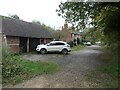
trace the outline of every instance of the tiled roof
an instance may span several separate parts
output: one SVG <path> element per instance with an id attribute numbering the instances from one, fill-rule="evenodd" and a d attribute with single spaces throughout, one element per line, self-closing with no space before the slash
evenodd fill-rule
<path id="1" fill-rule="evenodd" d="M 42 38 L 52 38 L 52 34 L 47 30 L 41 26 L 36 24 L 31 23 L 20 20 L 7 17 L 1 16 L 2 18 L 2 33 L 4 33 L 6 35 L 14 36 L 27 37 Z"/>

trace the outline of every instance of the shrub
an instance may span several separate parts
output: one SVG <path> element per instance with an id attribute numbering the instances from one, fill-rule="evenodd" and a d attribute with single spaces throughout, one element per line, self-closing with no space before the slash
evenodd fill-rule
<path id="1" fill-rule="evenodd" d="M 16 63 L 17 62 L 13 61 L 18 59 L 17 56 L 13 55 L 15 54 L 11 54 L 9 55 L 5 58 L 2 60 L 2 78 L 4 79 L 11 78 L 15 76 L 20 74 L 23 70 L 21 65 Z"/>
<path id="2" fill-rule="evenodd" d="M 7 57 L 3 59 L 2 66 L 2 83 L 3 85 L 7 85 L 8 83 L 13 84 L 14 84 L 24 81 L 22 80 L 30 79 L 30 78 L 44 73 L 45 74 L 51 74 L 57 71 L 58 70 L 58 66 L 57 64 L 52 62 L 48 62 L 34 61 L 24 60 L 19 57 L 19 55 L 15 54 L 10 54 L 9 52 L 8 56 L 5 56 Z"/>
<path id="3" fill-rule="evenodd" d="M 71 46 L 69 47 L 71 47 L 75 46 L 74 45 L 73 41 L 72 40 L 67 43 Z"/>

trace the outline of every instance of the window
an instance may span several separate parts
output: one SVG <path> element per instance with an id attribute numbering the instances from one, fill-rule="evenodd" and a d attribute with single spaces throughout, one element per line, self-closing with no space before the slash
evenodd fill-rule
<path id="1" fill-rule="evenodd" d="M 50 46 L 52 46 L 56 45 L 56 43 L 50 43 Z"/>
<path id="2" fill-rule="evenodd" d="M 61 45 L 66 45 L 64 43 L 58 42 L 56 43 L 50 43 L 50 46 Z"/>
<path id="3" fill-rule="evenodd" d="M 57 45 L 66 45 L 63 43 L 58 42 L 58 43 L 55 44 Z"/>

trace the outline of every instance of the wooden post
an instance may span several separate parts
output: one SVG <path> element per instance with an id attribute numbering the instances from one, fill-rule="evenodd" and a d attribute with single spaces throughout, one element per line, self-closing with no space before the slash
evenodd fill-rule
<path id="1" fill-rule="evenodd" d="M 27 38 L 27 52 L 29 52 L 29 38 Z"/>
<path id="2" fill-rule="evenodd" d="M 41 44 L 41 37 L 39 40 L 39 44 Z"/>
<path id="3" fill-rule="evenodd" d="M 44 44 L 48 43 L 46 41 L 46 37 L 44 40 Z"/>

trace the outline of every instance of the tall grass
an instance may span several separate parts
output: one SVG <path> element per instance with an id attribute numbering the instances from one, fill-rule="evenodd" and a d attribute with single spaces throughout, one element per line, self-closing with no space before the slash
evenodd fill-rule
<path id="1" fill-rule="evenodd" d="M 15 84 L 23 81 L 24 80 L 31 78 L 38 75 L 45 74 L 51 74 L 57 71 L 58 69 L 58 65 L 56 63 L 50 62 L 34 61 L 24 60 L 19 57 L 19 55 L 9 54 L 3 61 L 2 76 L 3 74 L 2 78 L 3 82 L 2 81 L 3 85 L 5 85 L 11 83 L 11 84 Z"/>
<path id="2" fill-rule="evenodd" d="M 111 61 L 110 61 L 108 65 L 107 65 L 101 69 L 104 73 L 108 73 L 110 75 L 114 78 L 118 78 L 119 75 L 120 77 L 120 73 L 118 65 L 118 60 L 117 56 L 114 56 Z"/>
<path id="3" fill-rule="evenodd" d="M 103 46 L 101 50 L 105 53 L 104 57 L 105 61 L 107 59 L 109 61 L 107 65 L 104 67 L 100 69 L 105 73 L 108 73 L 110 75 L 114 78 L 116 78 L 120 77 L 119 63 L 119 56 L 117 48 L 114 52 L 106 46 L 104 48 Z"/>
<path id="4" fill-rule="evenodd" d="M 2 45 L 0 47 L 0 83 L 2 83 L 2 72 L 3 74 L 2 68 L 3 62 L 1 61 L 5 61 L 3 60 L 7 57 L 8 53 L 7 48 L 7 43 L 6 39 L 2 38 L 2 42 L 1 43 Z"/>
<path id="5" fill-rule="evenodd" d="M 33 61 L 24 60 L 20 58 L 19 54 L 14 54 L 10 52 L 8 52 L 6 43 L 4 42 L 3 41 L 2 46 L 0 49 L 0 54 L 1 60 L 0 64 L 1 64 L 0 66 L 2 66 L 2 73 L 0 73 L 3 76 L 0 76 L 3 79 L 0 82 L 4 85 L 2 86 L 9 84 L 16 84 L 23 81 L 27 79 L 29 79 L 37 75 L 44 74 L 51 74 L 57 71 L 58 69 L 58 65 L 56 63 L 50 62 Z"/>

